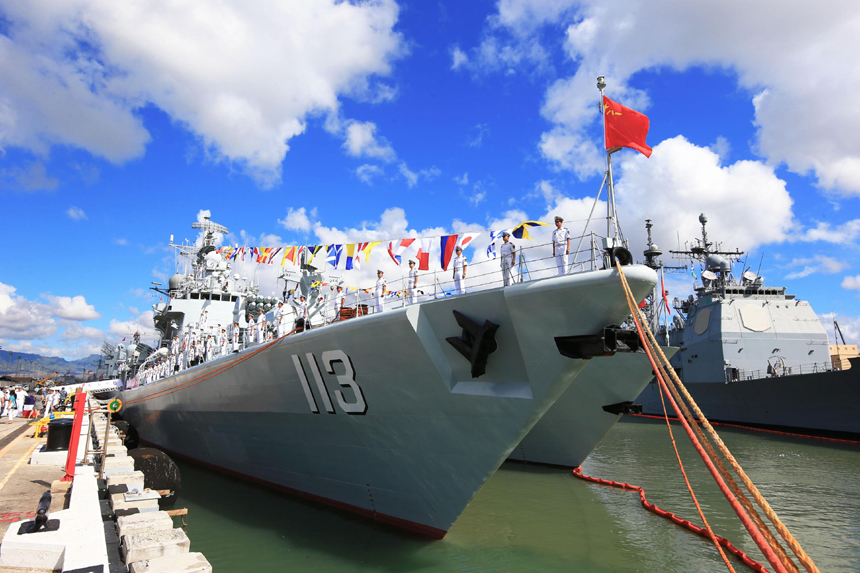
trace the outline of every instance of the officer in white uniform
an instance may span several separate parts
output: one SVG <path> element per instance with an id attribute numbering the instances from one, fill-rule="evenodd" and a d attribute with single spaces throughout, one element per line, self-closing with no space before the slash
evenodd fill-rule
<path id="1" fill-rule="evenodd" d="M 257 340 L 259 344 L 265 342 L 266 319 L 263 311 L 259 311 L 259 314 L 257 322 Z"/>
<path id="2" fill-rule="evenodd" d="M 283 306 L 283 302 L 278 302 L 278 307 L 275 313 L 275 317 L 277 328 L 277 333 L 278 339 L 286 334 L 285 321 L 285 309 Z"/>
<path id="3" fill-rule="evenodd" d="M 457 246 L 455 250 L 455 256 L 452 262 L 453 264 L 453 276 L 455 287 L 455 294 L 460 295 L 466 293 L 464 282 L 466 275 L 467 262 L 462 253 L 462 247 Z"/>
<path id="4" fill-rule="evenodd" d="M 408 304 L 414 304 L 417 299 L 417 290 L 418 270 L 416 269 L 414 260 L 409 260 L 409 272 L 407 286 Z"/>
<path id="5" fill-rule="evenodd" d="M 500 249 L 501 266 L 504 286 L 508 286 L 513 283 L 513 271 L 516 261 L 515 247 L 510 241 L 510 234 L 506 231 L 502 234 L 503 242 Z"/>
<path id="6" fill-rule="evenodd" d="M 238 322 L 234 322 L 232 332 L 232 352 L 236 354 L 239 350 L 239 342 L 240 330 Z"/>
<path id="7" fill-rule="evenodd" d="M 248 324 L 246 329 L 245 342 L 245 346 L 247 347 L 249 342 L 251 342 L 254 340 L 256 332 L 256 322 L 253 315 L 250 314 L 247 321 Z"/>
<path id="8" fill-rule="evenodd" d="M 384 296 L 388 285 L 383 277 L 383 271 L 378 269 L 377 273 L 378 279 L 375 286 L 375 296 L 376 312 L 384 312 Z"/>
<path id="9" fill-rule="evenodd" d="M 567 273 L 568 258 L 570 247 L 570 234 L 568 230 L 562 226 L 563 218 L 557 215 L 554 219 L 556 227 L 552 235 L 553 252 L 557 267 L 558 275 L 561 276 Z"/>
<path id="10" fill-rule="evenodd" d="M 306 299 L 304 295 L 300 295 L 299 302 L 294 305 L 297 307 L 298 317 L 302 320 L 303 328 L 308 330 L 309 326 L 307 322 L 307 315 L 308 305 Z"/>
<path id="11" fill-rule="evenodd" d="M 334 299 L 334 320 L 340 320 L 341 311 L 344 307 L 345 301 L 345 295 L 343 291 L 343 287 L 339 285 L 336 287 L 336 291 Z"/>
<path id="12" fill-rule="evenodd" d="M 227 355 L 227 348 L 228 342 L 226 330 L 222 328 L 220 336 L 220 355 L 223 356 Z"/>

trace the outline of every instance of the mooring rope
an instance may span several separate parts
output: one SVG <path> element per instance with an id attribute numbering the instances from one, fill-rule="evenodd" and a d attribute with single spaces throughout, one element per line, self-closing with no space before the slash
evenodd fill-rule
<path id="1" fill-rule="evenodd" d="M 669 375 L 668 379 L 673 388 L 677 388 L 687 401 L 707 432 L 729 464 L 762 510 L 789 547 L 804 567 L 810 573 L 821 573 L 817 567 L 772 509 L 767 501 L 747 475 L 704 415 L 675 372 L 673 368 L 664 368 Z M 637 305 L 633 304 L 631 308 L 638 329 L 641 328 L 640 337 L 647 332 L 648 340 L 661 360 L 660 369 L 669 364 L 669 360 L 665 356 L 650 329 L 642 319 Z M 632 300 L 632 296 L 621 266 L 617 266 L 628 298 L 628 306 Z M 680 419 L 680 412 L 676 411 Z"/>
<path id="2" fill-rule="evenodd" d="M 739 518 L 751 537 L 777 573 L 789 573 L 788 569 L 783 565 L 777 551 L 773 549 L 764 535 L 747 513 L 727 484 L 690 426 L 670 392 L 662 374 L 663 367 L 656 364 L 651 347 L 651 341 L 646 337 L 645 332 L 650 332 L 642 319 L 628 284 L 621 265 L 617 266 L 630 311 L 637 329 L 643 347 L 660 384 L 690 440 L 726 499 Z"/>

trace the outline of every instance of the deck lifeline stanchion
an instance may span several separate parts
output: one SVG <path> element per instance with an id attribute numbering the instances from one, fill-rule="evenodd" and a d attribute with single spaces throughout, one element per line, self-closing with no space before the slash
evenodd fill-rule
<path id="1" fill-rule="evenodd" d="M 78 388 L 74 396 L 74 419 L 65 468 L 66 475 L 60 481 L 72 481 L 75 475 L 75 471 L 78 446 L 86 403 L 86 393 L 82 392 L 82 388 Z"/>

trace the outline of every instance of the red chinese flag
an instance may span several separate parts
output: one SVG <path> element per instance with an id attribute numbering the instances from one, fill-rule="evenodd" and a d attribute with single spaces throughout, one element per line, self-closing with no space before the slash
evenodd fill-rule
<path id="1" fill-rule="evenodd" d="M 624 147 L 637 150 L 649 158 L 653 150 L 646 144 L 646 139 L 649 128 L 649 120 L 647 116 L 626 107 L 604 96 L 605 142 L 607 150 L 617 147 Z"/>

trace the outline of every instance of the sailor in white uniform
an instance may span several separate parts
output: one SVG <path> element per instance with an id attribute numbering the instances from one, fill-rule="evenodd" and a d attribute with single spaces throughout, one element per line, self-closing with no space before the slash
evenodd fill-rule
<path id="1" fill-rule="evenodd" d="M 377 273 L 378 279 L 375 286 L 375 296 L 376 312 L 384 312 L 384 296 L 388 285 L 383 277 L 384 274 L 382 270 L 378 270 Z"/>
<path id="2" fill-rule="evenodd" d="M 253 341 L 256 333 L 256 322 L 254 318 L 253 314 L 249 314 L 247 321 L 247 326 L 245 336 L 245 346 L 247 347 L 249 342 Z"/>
<path id="3" fill-rule="evenodd" d="M 220 355 L 223 356 L 227 355 L 228 339 L 227 335 L 226 330 L 222 328 L 219 340 L 220 340 Z"/>
<path id="4" fill-rule="evenodd" d="M 283 302 L 278 302 L 278 307 L 275 312 L 275 320 L 277 327 L 277 333 L 278 339 L 286 334 L 286 329 L 285 318 L 286 310 L 283 305 Z"/>
<path id="5" fill-rule="evenodd" d="M 306 329 L 310 326 L 307 323 L 307 315 L 308 305 L 306 299 L 304 295 L 300 295 L 299 301 L 293 305 L 297 308 L 298 317 L 302 322 L 303 328 Z M 295 301 L 295 299 L 292 300 Z"/>
<path id="6" fill-rule="evenodd" d="M 266 318 L 263 311 L 259 311 L 259 314 L 257 322 L 257 340 L 259 344 L 265 342 Z"/>
<path id="7" fill-rule="evenodd" d="M 236 354 L 239 350 L 239 338 L 240 330 L 238 322 L 234 322 L 233 326 L 232 335 L 232 352 Z"/>
<path id="8" fill-rule="evenodd" d="M 500 248 L 501 268 L 502 268 L 503 282 L 504 286 L 508 286 L 513 283 L 513 269 L 516 262 L 515 246 L 510 241 L 510 234 L 506 231 L 502 234 L 503 242 Z"/>
<path id="9" fill-rule="evenodd" d="M 336 292 L 334 298 L 334 320 L 340 320 L 341 312 L 344 307 L 345 299 L 345 295 L 343 291 L 343 287 L 339 285 L 336 288 Z"/>
<path id="10" fill-rule="evenodd" d="M 568 257 L 570 247 L 570 234 L 568 230 L 562 226 L 563 218 L 557 215 L 554 220 L 556 227 L 552 235 L 553 252 L 555 259 L 559 277 L 567 273 Z"/>
<path id="11" fill-rule="evenodd" d="M 414 260 L 409 260 L 409 271 L 407 287 L 408 304 L 414 304 L 417 299 L 417 289 L 418 271 L 416 268 Z"/>
<path id="12" fill-rule="evenodd" d="M 462 247 L 457 246 L 455 250 L 455 256 L 452 262 L 453 266 L 453 276 L 455 287 L 455 294 L 458 295 L 465 294 L 466 290 L 464 285 L 466 274 L 466 270 L 468 263 L 462 253 L 463 252 Z"/>
<path id="13" fill-rule="evenodd" d="M 205 332 L 205 329 L 207 325 L 208 317 L 208 311 L 204 311 L 204 313 L 200 316 L 198 324 L 198 329 Z"/>

